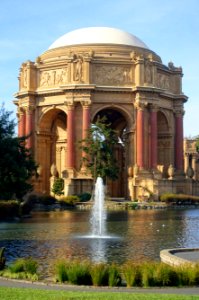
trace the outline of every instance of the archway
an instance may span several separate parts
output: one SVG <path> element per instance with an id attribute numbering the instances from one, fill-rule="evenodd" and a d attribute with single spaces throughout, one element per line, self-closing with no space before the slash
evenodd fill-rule
<path id="1" fill-rule="evenodd" d="M 163 170 L 164 176 L 167 176 L 167 172 L 168 166 L 172 163 L 171 150 L 171 135 L 170 133 L 168 121 L 164 113 L 160 111 L 157 114 L 157 118 L 158 138 L 158 144 L 157 163 L 158 165 L 162 165 L 164 168 L 164 172 Z"/>
<path id="2" fill-rule="evenodd" d="M 126 146 L 126 138 L 127 122 L 124 116 L 119 110 L 110 108 L 100 110 L 93 118 L 93 122 L 94 124 L 99 116 L 101 118 L 106 117 L 106 122 L 110 124 L 111 124 L 111 128 L 115 130 L 118 136 L 118 143 L 115 147 L 114 154 L 116 159 L 118 163 L 119 171 L 117 180 L 113 181 L 109 179 L 107 182 L 107 187 L 108 195 L 111 197 L 124 197 L 126 196 L 127 186 L 127 170 L 126 149 L 125 144 Z"/>
<path id="3" fill-rule="evenodd" d="M 51 109 L 43 115 L 40 121 L 38 126 L 39 130 L 38 129 L 37 150 L 37 160 L 42 170 L 42 190 L 45 194 L 45 192 L 49 192 L 50 188 L 49 180 L 51 175 L 52 175 L 50 170 L 53 163 L 56 167 L 57 171 L 57 176 L 62 177 L 62 174 L 66 168 L 66 159 L 67 151 L 66 147 L 67 135 L 67 117 L 66 113 L 59 109 Z"/>

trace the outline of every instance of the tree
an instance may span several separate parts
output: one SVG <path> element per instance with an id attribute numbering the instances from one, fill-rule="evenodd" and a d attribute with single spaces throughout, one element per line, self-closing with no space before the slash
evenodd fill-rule
<path id="1" fill-rule="evenodd" d="M 31 177 L 37 174 L 37 166 L 32 156 L 31 151 L 25 147 L 25 142 L 27 137 L 19 137 L 21 138 L 15 136 L 15 122 L 11 118 L 11 113 L 5 110 L 4 105 L 0 109 L 0 198 L 5 200 L 15 198 L 20 199 L 28 192 L 32 190 L 32 185 L 30 182 Z"/>
<path id="2" fill-rule="evenodd" d="M 56 195 L 60 196 L 64 194 L 63 190 L 64 188 L 64 182 L 63 178 L 56 178 L 54 184 L 53 182 L 52 192 Z"/>
<path id="3" fill-rule="evenodd" d="M 83 158 L 83 162 L 90 171 L 92 175 L 94 180 L 99 176 L 103 178 L 105 183 L 107 178 L 112 180 L 116 180 L 118 178 L 118 174 L 119 170 L 116 159 L 114 155 L 115 151 L 114 150 L 115 146 L 118 142 L 118 138 L 115 132 L 106 121 L 106 118 L 98 118 L 96 123 L 88 130 L 87 138 L 80 141 L 82 150 L 84 154 Z"/>

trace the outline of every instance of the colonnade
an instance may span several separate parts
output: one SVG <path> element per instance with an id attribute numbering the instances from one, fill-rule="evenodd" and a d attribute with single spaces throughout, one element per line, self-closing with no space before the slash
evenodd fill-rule
<path id="1" fill-rule="evenodd" d="M 149 169 L 156 169 L 158 161 L 158 121 L 157 117 L 158 109 L 157 107 L 153 105 L 149 107 L 149 122 L 148 127 L 150 128 L 151 134 L 150 133 L 149 147 L 147 148 L 145 144 L 145 112 L 146 108 L 144 104 L 140 104 L 136 106 L 137 111 L 136 124 L 136 151 L 137 155 L 136 162 L 140 169 L 145 169 L 146 167 L 145 156 L 146 150 L 150 157 L 149 160 Z M 175 146 L 174 165 L 177 171 L 183 171 L 183 113 L 178 111 L 174 114 L 175 122 L 175 130 L 174 134 Z"/>
<path id="2" fill-rule="evenodd" d="M 153 105 L 149 106 L 149 126 L 151 131 L 149 145 L 146 149 L 145 142 L 145 111 L 146 107 L 140 104 L 136 106 L 137 115 L 136 118 L 136 163 L 140 169 L 144 169 L 148 167 L 151 169 L 156 169 L 158 162 L 158 122 L 157 118 L 158 108 Z M 71 169 L 75 169 L 76 162 L 75 161 L 75 105 L 67 105 L 67 116 L 66 123 L 67 131 L 67 147 L 66 168 Z M 33 136 L 30 134 L 33 132 L 34 122 L 33 120 L 34 116 L 34 110 L 32 107 L 28 107 L 25 109 L 20 109 L 19 113 L 18 134 L 20 137 L 25 135 L 28 136 L 26 144 L 26 148 L 33 148 Z M 179 112 L 174 113 L 175 123 L 175 152 L 174 165 L 177 171 L 183 170 L 183 113 Z M 90 127 L 90 116 L 91 106 L 86 102 L 82 104 L 82 139 L 85 139 L 87 132 Z M 149 165 L 150 166 L 146 166 L 145 157 L 146 150 L 149 155 Z M 82 151 L 82 158 L 85 154 Z"/>

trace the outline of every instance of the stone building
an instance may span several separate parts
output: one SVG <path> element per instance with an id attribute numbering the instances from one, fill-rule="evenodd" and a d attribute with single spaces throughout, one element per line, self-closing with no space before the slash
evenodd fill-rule
<path id="1" fill-rule="evenodd" d="M 91 178 L 81 163 L 82 152 L 78 145 L 78 141 L 85 137 L 88 129 L 98 116 L 106 116 L 112 127 L 117 131 L 120 142 L 114 150 L 120 167 L 119 177 L 117 181 L 108 183 L 108 192 L 111 197 L 124 197 L 130 199 L 148 199 L 152 194 L 156 199 L 162 192 L 188 192 L 187 183 L 184 172 L 183 141 L 183 125 L 184 103 L 188 100 L 182 91 L 182 67 L 175 67 L 171 61 L 165 66 L 160 57 L 140 40 L 133 35 L 117 29 L 102 27 L 92 27 L 76 30 L 68 33 L 56 40 L 44 53 L 37 57 L 35 62 L 27 61 L 22 64 L 19 76 L 19 88 L 15 102 L 18 107 L 18 136 L 30 135 L 27 141 L 27 147 L 32 148 L 36 160 L 39 165 L 39 177 L 35 182 L 35 191 L 43 193 L 50 193 L 51 187 L 56 177 L 62 177 L 64 181 L 64 195 L 77 194 L 91 190 Z"/>
<path id="2" fill-rule="evenodd" d="M 192 139 L 185 138 L 184 141 L 184 170 L 187 177 L 190 178 L 194 179 L 196 182 L 199 181 L 199 154 L 197 150 L 196 144 L 197 140 L 196 138 L 192 138 Z"/>

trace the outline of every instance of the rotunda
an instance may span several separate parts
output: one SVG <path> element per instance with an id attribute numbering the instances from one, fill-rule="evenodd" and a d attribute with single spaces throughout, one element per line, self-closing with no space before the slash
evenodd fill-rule
<path id="1" fill-rule="evenodd" d="M 136 36 L 115 28 L 101 27 L 90 27 L 72 31 L 59 38 L 42 54 L 36 58 L 35 62 L 27 61 L 22 64 L 19 76 L 19 89 L 15 102 L 18 107 L 18 136 L 28 135 L 27 147 L 32 149 L 36 161 L 40 167 L 39 179 L 35 180 L 35 191 L 43 193 L 50 193 L 53 183 L 57 177 L 62 177 L 64 181 L 64 195 L 79 194 L 92 191 L 92 179 L 82 166 L 81 159 L 83 154 L 77 143 L 85 137 L 90 126 L 99 117 L 105 116 L 117 132 L 121 142 L 114 148 L 119 167 L 119 176 L 117 180 L 108 182 L 108 192 L 110 197 L 146 200 L 152 195 L 157 198 L 162 192 L 185 192 L 186 187 L 183 169 L 183 125 L 184 103 L 188 100 L 182 91 L 182 67 L 175 67 L 171 61 L 166 66 L 162 63 L 161 58 Z"/>

